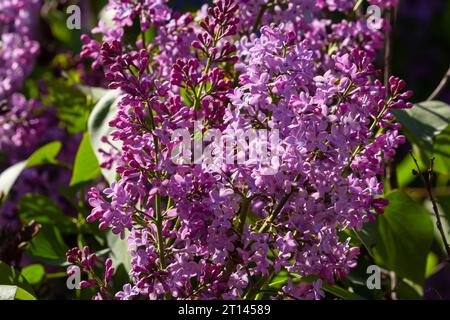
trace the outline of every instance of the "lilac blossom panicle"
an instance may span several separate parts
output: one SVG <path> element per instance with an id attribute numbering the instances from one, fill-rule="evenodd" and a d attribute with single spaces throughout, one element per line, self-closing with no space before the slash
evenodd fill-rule
<path id="1" fill-rule="evenodd" d="M 21 160 L 24 155 L 35 147 L 36 141 L 42 134 L 50 119 L 40 114 L 36 116 L 33 112 L 41 108 L 40 102 L 34 100 L 26 101 L 25 97 L 18 93 L 27 77 L 32 70 L 35 59 L 39 51 L 39 44 L 33 38 L 33 29 L 37 18 L 35 12 L 39 10 L 40 0 L 5 0 L 0 3 L 0 102 L 1 106 L 0 121 L 0 151 L 10 157 L 6 161 L 8 165 Z"/>
<path id="2" fill-rule="evenodd" d="M 39 44 L 33 40 L 33 27 L 36 21 L 35 12 L 39 9 L 40 0 L 5 0 L 0 3 L 0 101 L 7 99 L 9 95 L 20 89 L 25 79 L 32 70 L 34 60 L 39 50 Z"/>
<path id="3" fill-rule="evenodd" d="M 93 208 L 87 222 L 99 221 L 99 229 L 110 228 L 114 234 L 126 239 L 131 257 L 131 281 L 115 294 L 116 299 L 161 298 L 190 299 L 254 299 L 265 283 L 283 271 L 290 275 L 281 288 L 268 294 L 270 298 L 317 299 L 324 297 L 322 283 L 333 284 L 337 279 L 345 277 L 356 264 L 359 248 L 351 246 L 349 237 L 343 239 L 343 230 L 353 228 L 357 229 L 383 211 L 388 201 L 382 198 L 384 163 L 395 155 L 395 149 L 405 140 L 391 110 L 412 107 L 408 100 L 412 95 L 404 81 L 392 76 L 386 87 L 377 79 L 379 73 L 374 66 L 377 51 L 383 44 L 383 30 L 369 30 L 364 16 L 355 11 L 353 20 L 330 21 L 325 13 L 338 10 L 345 14 L 354 9 L 354 0 L 245 1 L 219 0 L 210 7 L 205 6 L 195 15 L 173 13 L 163 1 L 111 1 L 109 6 L 116 11 L 114 20 L 118 30 L 132 24 L 134 18 L 141 22 L 142 33 L 154 26 L 158 34 L 150 45 L 141 40 L 125 44 L 120 33 L 110 37 L 111 29 L 103 31 L 103 43 L 84 37 L 83 57 L 93 59 L 95 68 L 102 68 L 110 88 L 122 90 L 116 117 L 109 124 L 115 129 L 109 138 L 122 142 L 119 159 L 106 161 L 117 161 L 118 179 L 103 191 L 94 188 L 89 193 L 89 202 Z M 224 137 L 255 128 L 279 133 L 279 143 L 269 151 L 281 159 L 271 168 L 252 161 L 222 165 L 213 172 L 207 164 L 175 164 L 170 156 L 180 142 L 171 138 L 177 128 L 194 129 L 194 123 L 200 123 L 202 136 L 212 129 L 220 130 Z M 70 255 L 72 264 L 83 265 L 81 250 L 74 248 Z M 98 298 L 111 298 L 106 282 L 93 284 L 100 287 Z M 388 7 L 395 5 L 395 1 L 370 1 Z M 219 151 L 219 161 L 229 155 Z"/>

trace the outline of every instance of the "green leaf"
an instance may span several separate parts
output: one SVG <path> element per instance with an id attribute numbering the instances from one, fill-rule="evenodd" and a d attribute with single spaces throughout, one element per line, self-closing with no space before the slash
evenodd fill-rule
<path id="1" fill-rule="evenodd" d="M 397 173 L 399 189 L 406 187 L 416 179 L 416 176 L 412 173 L 415 169 L 417 172 L 417 168 L 411 156 L 407 154 L 397 167 Z M 415 157 L 418 163 L 421 170 L 426 170 L 427 166 L 422 160 L 421 157 Z M 413 153 L 419 156 L 420 152 L 417 145 L 413 145 Z"/>
<path id="2" fill-rule="evenodd" d="M 430 251 L 427 257 L 426 270 L 426 277 L 428 277 L 434 273 L 439 263 L 439 260 L 436 254 Z"/>
<path id="3" fill-rule="evenodd" d="M 428 199 L 426 199 L 423 204 L 426 209 L 430 212 L 430 218 L 432 222 L 434 229 L 434 249 L 441 250 L 444 255 L 446 250 L 441 234 L 437 226 L 438 225 L 436 217 L 434 213 L 433 206 L 432 202 Z M 438 210 L 441 218 L 440 220 L 444 231 L 447 231 L 447 240 L 448 238 L 448 231 L 450 231 L 450 224 L 444 215 L 444 206 L 445 202 L 440 202 L 441 197 L 438 197 L 437 204 Z"/>
<path id="4" fill-rule="evenodd" d="M 16 300 L 36 300 L 36 299 L 32 294 L 25 290 L 19 287 L 17 287 L 17 289 L 15 297 Z"/>
<path id="5" fill-rule="evenodd" d="M 92 101 L 96 103 L 111 90 L 99 87 L 94 87 L 82 85 L 77 85 L 77 87 L 85 96 L 89 97 Z"/>
<path id="6" fill-rule="evenodd" d="M 397 294 L 399 299 L 406 300 L 417 300 L 422 299 L 423 294 L 423 290 L 421 286 L 407 279 L 399 279 L 399 280 L 395 288 L 395 290 Z"/>
<path id="7" fill-rule="evenodd" d="M 440 133 L 450 125 L 450 106 L 444 102 L 438 101 L 425 101 L 414 105 L 413 108 L 406 110 L 395 110 L 394 113 L 403 126 L 407 131 L 408 137 L 412 140 L 417 142 L 421 146 L 425 148 L 426 150 L 431 152 L 434 141 L 434 137 Z"/>
<path id="8" fill-rule="evenodd" d="M 99 20 L 100 20 L 104 21 L 105 25 L 105 27 L 109 29 L 117 27 L 116 26 L 116 24 L 114 22 L 115 10 L 106 5 L 106 6 L 103 7 L 99 13 Z"/>
<path id="9" fill-rule="evenodd" d="M 372 222 L 368 222 L 363 225 L 363 227 L 360 231 L 356 232 L 355 230 L 355 232 L 364 246 L 365 246 L 368 252 L 372 257 L 373 255 L 373 248 L 376 244 L 377 240 L 377 227 L 376 223 Z"/>
<path id="10" fill-rule="evenodd" d="M 89 135 L 86 131 L 84 134 L 78 150 L 76 155 L 72 177 L 70 182 L 70 186 L 89 181 L 94 179 L 100 176 L 101 174 L 100 166 L 92 147 Z"/>
<path id="11" fill-rule="evenodd" d="M 411 280 L 418 284 L 423 285 L 425 277 L 425 272 L 427 257 L 433 238 L 433 226 L 428 211 L 406 194 L 406 193 L 399 191 L 394 191 L 386 196 L 390 203 L 386 208 L 383 215 L 378 216 L 378 231 L 375 252 L 376 262 L 394 271 L 400 276 Z"/>
<path id="12" fill-rule="evenodd" d="M 130 278 L 129 273 L 125 268 L 123 264 L 121 264 L 116 267 L 115 266 L 115 271 L 112 280 L 113 286 L 112 291 L 115 292 L 122 291 L 123 289 L 123 285 L 124 283 L 128 283 L 130 282 Z"/>
<path id="13" fill-rule="evenodd" d="M 39 165 L 44 164 L 56 164 L 57 160 L 55 159 L 59 152 L 62 146 L 61 142 L 55 141 L 47 144 L 37 150 L 28 158 L 26 166 L 28 168 Z"/>
<path id="14" fill-rule="evenodd" d="M 128 231 L 125 235 L 125 239 L 122 240 L 119 236 L 114 234 L 110 230 L 107 235 L 107 242 L 108 246 L 111 250 L 110 257 L 113 263 L 113 267 L 117 269 L 119 265 L 123 264 L 123 265 L 127 272 L 129 272 L 131 267 L 131 257 L 128 248 L 128 244 L 127 240 L 128 236 Z"/>
<path id="15" fill-rule="evenodd" d="M 186 105 L 186 106 L 191 107 L 193 106 L 193 102 L 189 95 L 187 90 L 183 87 L 181 87 L 180 90 L 180 94 L 183 101 Z"/>
<path id="16" fill-rule="evenodd" d="M 346 300 L 366 300 L 365 298 L 355 293 L 341 287 L 337 285 L 330 286 L 326 283 L 323 283 L 322 286 L 323 290 L 330 293 L 339 298 Z"/>
<path id="17" fill-rule="evenodd" d="M 272 289 L 281 290 L 282 287 L 286 284 L 290 277 L 292 283 L 310 283 L 319 279 L 318 276 L 314 275 L 303 277 L 297 274 L 293 273 L 288 273 L 286 270 L 282 270 L 277 274 L 267 286 L 268 288 Z"/>
<path id="18" fill-rule="evenodd" d="M 36 298 L 31 294 L 25 290 L 17 286 L 9 285 L 0 285 L 0 300 L 36 300 Z"/>
<path id="19" fill-rule="evenodd" d="M 88 118 L 93 106 L 95 98 L 94 95 L 101 94 L 101 92 L 88 87 L 81 87 L 68 80 L 59 78 L 57 79 L 49 79 L 48 94 L 43 100 L 46 105 L 53 106 L 56 110 L 60 124 L 64 128 L 71 134 L 75 134 L 86 131 Z"/>
<path id="20" fill-rule="evenodd" d="M 449 224 L 450 226 L 450 197 L 446 196 L 437 196 L 437 201 L 442 209 L 442 210 L 448 225 Z"/>
<path id="21" fill-rule="evenodd" d="M 270 284 L 268 284 L 268 288 L 273 289 L 280 290 L 287 282 L 290 277 L 292 281 L 294 283 L 304 282 L 309 283 L 314 281 L 318 279 L 316 276 L 306 277 L 301 277 L 295 274 L 290 274 L 286 271 L 282 271 L 278 274 L 277 274 Z M 322 289 L 340 298 L 348 300 L 365 300 L 365 298 L 355 293 L 341 287 L 337 285 L 329 286 L 325 281 L 322 285 Z"/>
<path id="22" fill-rule="evenodd" d="M 45 268 L 40 264 L 31 264 L 22 269 L 22 276 L 26 279 L 28 283 L 32 285 L 36 285 L 40 283 L 44 277 L 45 273 Z"/>
<path id="23" fill-rule="evenodd" d="M 20 273 L 20 272 L 1 261 L 0 262 L 0 296 L 3 300 L 3 295 L 12 299 L 11 295 L 14 291 L 14 298 L 22 300 L 35 300 L 34 293 L 33 289 L 27 281 Z M 10 288 L 10 286 L 14 286 L 16 288 Z"/>
<path id="24" fill-rule="evenodd" d="M 9 192 L 13 186 L 15 182 L 22 172 L 26 167 L 27 160 L 16 163 L 12 166 L 8 168 L 0 174 L 0 204 L 4 201 L 5 201 Z"/>
<path id="25" fill-rule="evenodd" d="M 5 285 L 0 285 L 0 300 L 14 300 L 16 295 L 17 290 L 17 286 Z"/>
<path id="26" fill-rule="evenodd" d="M 349 245 L 352 247 L 359 247 L 362 245 L 362 241 L 358 234 L 357 235 L 355 230 L 351 229 L 346 229 L 342 230 L 337 230 L 339 239 L 340 242 L 344 242 L 349 238 L 350 238 Z"/>
<path id="27" fill-rule="evenodd" d="M 22 220 L 27 223 L 33 220 L 41 224 L 53 225 L 63 232 L 68 233 L 76 233 L 77 229 L 75 224 L 52 200 L 45 196 L 34 194 L 27 194 L 21 198 L 19 205 L 19 215 Z"/>
<path id="28" fill-rule="evenodd" d="M 435 138 L 433 146 L 433 155 L 435 159 L 434 164 L 434 170 L 438 172 L 443 173 L 450 176 L 450 126 L 448 126 L 439 134 Z"/>
<path id="29" fill-rule="evenodd" d="M 27 254 L 32 257 L 46 263 L 54 265 L 61 265 L 65 263 L 66 259 L 65 254 L 68 249 L 62 238 L 60 231 L 54 226 L 50 225 L 43 225 L 41 230 L 36 237 L 32 241 L 27 249 Z"/>
<path id="30" fill-rule="evenodd" d="M 116 116 L 119 91 L 113 90 L 115 91 L 109 91 L 105 96 L 101 98 L 95 106 L 90 115 L 88 123 L 88 130 L 91 141 L 92 148 L 99 162 L 102 161 L 103 156 L 99 151 L 100 149 L 109 150 L 111 147 L 102 141 L 102 136 L 107 136 L 111 133 L 112 129 L 109 125 L 109 122 Z M 109 169 L 101 168 L 101 171 L 106 180 L 110 183 L 115 182 L 116 175 L 115 168 Z M 120 144 L 117 142 L 110 141 L 114 146 L 120 149 Z"/>
<path id="31" fill-rule="evenodd" d="M 287 271 L 283 270 L 282 270 L 277 274 L 275 276 L 272 280 L 268 285 L 268 287 L 273 289 L 280 290 L 287 282 L 289 278 L 289 274 Z"/>
<path id="32" fill-rule="evenodd" d="M 43 164 L 55 164 L 59 162 L 55 158 L 58 154 L 61 148 L 61 142 L 55 141 L 43 146 L 36 151 L 26 160 L 17 163 L 7 169 L 0 174 L 0 200 L 4 200 L 8 194 L 15 182 L 24 169 Z"/>
<path id="33" fill-rule="evenodd" d="M 252 210 L 248 210 L 247 217 L 246 215 L 246 220 L 245 222 L 249 225 L 256 223 L 259 221 L 261 221 L 263 218 L 254 213 Z"/>
<path id="34" fill-rule="evenodd" d="M 158 31 L 156 27 L 155 26 L 151 26 L 150 28 L 146 30 L 144 34 L 144 38 L 145 42 L 143 42 L 147 45 L 151 43 L 152 43 L 153 39 L 157 36 L 157 31 Z M 138 37 L 138 39 L 142 40 L 142 35 L 141 33 Z"/>
<path id="35" fill-rule="evenodd" d="M 75 52 L 79 52 L 81 47 L 81 39 L 80 41 L 81 34 L 81 30 L 68 30 L 66 23 L 67 16 L 64 11 L 60 11 L 53 9 L 48 12 L 46 18 L 49 26 L 53 37 L 66 46 L 70 50 Z"/>

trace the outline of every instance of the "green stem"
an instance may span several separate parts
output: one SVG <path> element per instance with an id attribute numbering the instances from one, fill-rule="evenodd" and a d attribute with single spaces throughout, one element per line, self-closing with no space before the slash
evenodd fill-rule
<path id="1" fill-rule="evenodd" d="M 163 228 L 163 221 L 161 213 L 161 195 L 157 192 L 154 199 L 155 222 L 157 233 L 157 244 L 161 269 L 165 269 L 166 265 L 165 260 L 165 255 L 164 251 L 162 230 Z M 155 165 L 159 164 L 158 163 L 158 156 L 159 152 L 158 141 L 157 137 L 154 134 L 154 132 L 152 132 L 154 144 L 155 158 Z M 153 115 L 153 112 L 148 103 L 147 102 L 148 107 L 150 122 L 150 126 L 152 131 L 154 131 L 156 127 Z"/>
<path id="2" fill-rule="evenodd" d="M 202 93 L 204 89 L 205 85 L 205 81 L 202 81 L 200 84 L 199 90 L 195 93 L 194 91 L 195 97 L 194 96 L 195 100 L 194 108 L 197 110 L 199 109 L 201 105 L 200 105 L 202 97 Z M 212 61 L 212 60 L 211 56 L 208 56 L 205 68 L 203 72 L 206 74 L 208 73 L 211 67 Z M 216 41 L 214 40 L 213 48 L 214 47 L 216 46 Z"/>
<path id="3" fill-rule="evenodd" d="M 84 239 L 82 229 L 82 224 L 84 223 L 85 219 L 82 213 L 80 212 L 79 211 L 76 223 L 77 229 L 77 243 L 78 247 L 82 250 L 84 246 Z"/>
<path id="4" fill-rule="evenodd" d="M 251 201 L 251 199 L 245 198 L 241 206 L 240 210 L 239 221 L 240 219 L 239 229 L 238 229 L 240 234 L 242 234 L 247 216 L 249 208 Z"/>
<path id="5" fill-rule="evenodd" d="M 265 232 L 271 223 L 275 220 L 276 216 L 280 213 L 284 206 L 287 202 L 292 194 L 297 190 L 293 187 L 292 187 L 291 191 L 284 196 L 276 208 L 273 212 L 265 221 L 263 225 L 259 230 L 258 232 L 261 233 Z M 296 182 L 300 179 L 300 175 L 297 175 L 294 180 L 294 182 Z"/>
<path id="6" fill-rule="evenodd" d="M 373 132 L 373 130 L 376 126 L 387 109 L 390 102 L 391 102 L 392 98 L 390 98 L 387 103 L 385 103 L 382 109 L 377 115 L 374 120 L 374 121 L 369 128 L 369 131 Z M 355 158 L 363 148 L 360 144 L 357 147 L 352 154 L 347 164 L 347 165 L 342 172 L 342 176 L 346 175 L 351 165 L 351 164 Z"/>
<path id="7" fill-rule="evenodd" d="M 198 91 L 196 93 L 194 90 L 195 101 L 194 105 L 194 109 L 198 110 L 200 108 L 200 104 L 202 99 L 202 93 L 205 87 L 206 81 L 207 80 L 200 82 L 200 86 Z M 213 62 L 213 58 L 209 53 L 208 55 L 205 68 L 203 72 L 203 73 L 207 74 L 210 70 L 211 66 Z M 212 45 L 212 49 L 216 47 L 219 40 L 221 26 L 214 36 Z"/>
<path id="8" fill-rule="evenodd" d="M 55 273 L 50 273 L 46 274 L 46 278 L 49 279 L 60 278 L 67 277 L 67 273 L 65 272 L 57 272 Z"/>
<path id="9" fill-rule="evenodd" d="M 251 32 L 254 33 L 256 32 L 262 18 L 267 8 L 267 4 L 265 4 L 261 6 L 254 24 Z"/>
<path id="10" fill-rule="evenodd" d="M 162 232 L 163 226 L 162 224 L 163 220 L 161 214 L 161 197 L 158 192 L 155 196 L 155 222 L 157 230 L 157 233 L 158 249 L 160 261 L 160 265 L 162 269 L 165 269 L 166 265 L 165 260 L 165 255 L 163 243 L 163 237 Z"/>
<path id="11" fill-rule="evenodd" d="M 432 186 L 432 179 L 433 171 L 434 157 L 430 161 L 430 165 L 428 169 L 428 178 L 422 173 L 418 162 L 414 156 L 412 152 L 410 152 L 410 156 L 411 156 L 415 164 L 417 169 L 417 173 L 425 184 L 428 194 L 430 200 L 432 204 L 433 212 L 436 218 L 436 225 L 437 227 L 443 242 L 444 248 L 446 252 L 447 256 L 447 261 L 450 262 L 450 246 L 448 242 L 446 237 L 446 233 L 443 227 L 437 203 L 433 193 Z"/>
<path id="12" fill-rule="evenodd" d="M 340 104 L 341 104 L 344 99 L 348 94 L 353 85 L 353 83 L 350 79 L 350 81 L 343 93 L 340 97 L 336 105 L 338 108 Z"/>
<path id="13" fill-rule="evenodd" d="M 154 134 L 154 132 L 152 132 L 153 140 L 154 144 L 155 156 L 155 165 L 157 165 L 158 161 L 158 156 L 159 150 L 157 137 Z M 154 118 L 153 116 L 153 112 L 149 105 L 147 104 L 148 106 L 150 122 L 150 126 L 152 131 L 154 131 L 156 127 L 155 126 Z"/>
<path id="14" fill-rule="evenodd" d="M 172 206 L 172 198 L 170 197 L 168 197 L 166 208 L 166 211 L 170 209 Z"/>
<path id="15" fill-rule="evenodd" d="M 353 9 L 353 11 L 357 11 L 361 5 L 363 1 L 364 0 L 358 0 Z"/>
<path id="16" fill-rule="evenodd" d="M 263 275 L 260 276 L 258 281 L 257 282 L 252 288 L 250 288 L 246 295 L 244 297 L 245 300 L 254 300 L 257 295 L 260 291 L 263 286 L 269 282 L 273 275 L 274 271 L 272 268 L 268 277 L 264 277 Z"/>

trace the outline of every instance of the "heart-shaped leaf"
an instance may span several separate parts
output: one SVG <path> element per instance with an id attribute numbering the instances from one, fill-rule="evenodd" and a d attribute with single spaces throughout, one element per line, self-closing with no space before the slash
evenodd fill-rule
<path id="1" fill-rule="evenodd" d="M 376 262 L 394 271 L 400 276 L 411 280 L 420 285 L 424 283 L 426 270 L 427 256 L 430 249 L 433 238 L 433 225 L 428 211 L 419 203 L 414 200 L 405 193 L 400 191 L 393 191 L 386 196 L 390 204 L 386 207 L 383 215 L 378 216 L 377 240 L 374 250 Z"/>

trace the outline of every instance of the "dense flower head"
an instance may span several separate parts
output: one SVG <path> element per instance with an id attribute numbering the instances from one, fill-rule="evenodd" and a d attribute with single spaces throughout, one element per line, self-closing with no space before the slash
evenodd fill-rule
<path id="1" fill-rule="evenodd" d="M 31 34 L 36 20 L 35 13 L 39 8 L 41 0 L 4 0 L 0 5 L 0 33 L 8 33 Z"/>
<path id="2" fill-rule="evenodd" d="M 289 273 L 288 281 L 272 294 L 270 298 L 318 299 L 324 296 L 321 285 L 346 276 L 355 265 L 359 251 L 342 232 L 349 228 L 359 228 L 387 206 L 380 177 L 384 172 L 384 162 L 395 155 L 395 148 L 405 140 L 391 110 L 412 107 L 407 101 L 411 96 L 403 80 L 391 76 L 386 86 L 376 79 L 380 74 L 374 66 L 376 51 L 382 44 L 382 31 L 369 29 L 362 16 L 352 21 L 343 20 L 333 22 L 322 17 L 322 9 L 346 11 L 353 9 L 354 1 L 245 1 L 219 0 L 211 7 L 203 7 L 197 17 L 172 13 L 159 1 L 110 1 L 121 14 L 115 19 L 119 27 L 130 24 L 138 15 L 144 31 L 153 26 L 158 30 L 153 43 L 147 44 L 141 40 L 129 45 L 120 36 L 106 39 L 101 44 L 85 37 L 84 56 L 95 59 L 95 67 L 102 67 L 110 88 L 122 90 L 116 117 L 110 124 L 114 129 L 111 138 L 122 144 L 117 163 L 118 179 L 102 192 L 93 188 L 89 193 L 89 201 L 93 209 L 87 221 L 99 221 L 100 229 L 110 228 L 114 234 L 127 239 L 131 258 L 131 282 L 115 295 L 119 299 L 174 297 L 178 299 L 230 299 L 255 298 L 265 281 L 282 272 Z M 204 139 L 214 132 L 231 139 L 254 129 L 262 130 L 272 142 L 268 148 L 272 161 L 262 163 L 243 157 L 241 162 L 228 163 L 229 151 L 219 150 L 211 160 L 202 155 L 195 164 L 173 162 L 180 141 L 173 136 L 178 128 L 189 129 L 188 137 L 202 141 L 200 146 L 206 149 L 215 144 Z M 232 147 L 243 154 L 251 152 L 251 143 Z"/>
<path id="3" fill-rule="evenodd" d="M 33 36 L 32 32 L 36 19 L 36 12 L 39 6 L 40 0 L 7 0 L 0 2 L 0 101 L 6 99 L 13 93 L 20 89 L 25 79 L 31 71 L 34 61 L 39 49 L 39 45 L 36 41 L 32 40 Z"/>
<path id="4" fill-rule="evenodd" d="M 27 101 L 23 95 L 15 93 L 4 103 L 5 111 L 0 118 L 0 148 L 1 152 L 7 154 L 11 163 L 22 160 L 25 157 L 35 148 L 37 141 L 41 140 L 48 128 L 55 123 L 54 115 L 50 113 L 43 113 L 44 109 L 40 103 L 36 100 L 31 100 Z"/>
<path id="5" fill-rule="evenodd" d="M 113 0 L 115 1 L 110 1 L 108 7 L 114 11 L 114 22 L 121 27 L 133 25 L 134 18 L 138 18 L 142 30 L 148 30 L 152 24 L 158 25 L 167 21 L 171 14 L 171 10 L 166 5 L 167 0 Z"/>

